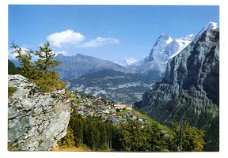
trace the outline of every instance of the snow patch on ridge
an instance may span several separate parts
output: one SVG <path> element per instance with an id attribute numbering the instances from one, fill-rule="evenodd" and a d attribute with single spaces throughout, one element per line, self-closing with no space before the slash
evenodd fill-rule
<path id="1" fill-rule="evenodd" d="M 218 25 L 218 23 L 214 22 L 209 22 L 209 23 L 206 27 L 207 30 L 210 29 L 214 30 L 219 28 Z"/>
<path id="2" fill-rule="evenodd" d="M 166 44 L 170 44 L 173 40 L 172 37 L 168 36 L 170 37 L 166 40 Z"/>
<path id="3" fill-rule="evenodd" d="M 113 62 L 115 63 L 122 66 L 129 66 L 134 64 L 138 62 L 139 61 L 134 58 L 129 58 L 127 59 L 120 59 L 116 61 Z"/>

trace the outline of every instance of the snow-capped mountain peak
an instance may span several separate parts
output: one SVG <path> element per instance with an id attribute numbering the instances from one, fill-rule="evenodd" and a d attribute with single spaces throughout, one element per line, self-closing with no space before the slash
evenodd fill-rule
<path id="1" fill-rule="evenodd" d="M 183 37 L 175 39 L 175 40 L 178 44 L 179 46 L 177 50 L 176 48 L 176 51 L 171 54 L 170 53 L 169 59 L 173 58 L 174 57 L 178 54 L 186 47 L 191 43 L 195 36 L 194 34 L 191 34 L 187 35 Z"/>
<path id="2" fill-rule="evenodd" d="M 133 58 L 130 58 L 126 59 L 126 61 L 127 65 L 131 65 L 135 63 L 136 61 L 137 63 L 137 60 Z"/>
<path id="3" fill-rule="evenodd" d="M 198 39 L 205 31 L 210 30 L 214 30 L 219 29 L 218 23 L 214 22 L 210 22 L 197 34 L 192 42 L 196 42 Z"/>
<path id="4" fill-rule="evenodd" d="M 173 41 L 172 37 L 168 36 L 170 37 L 165 41 L 167 43 L 165 44 L 169 44 Z"/>
<path id="5" fill-rule="evenodd" d="M 164 33 L 162 33 L 159 37 L 157 41 L 159 41 L 156 43 L 163 43 L 168 44 L 172 42 L 173 40 L 174 39 L 170 36 Z"/>
<path id="6" fill-rule="evenodd" d="M 209 24 L 204 28 L 207 30 L 213 29 L 212 30 L 218 29 L 218 23 L 214 22 L 209 22 Z"/>
<path id="7" fill-rule="evenodd" d="M 145 63 L 151 63 L 151 65 L 153 68 L 156 64 L 156 69 L 158 68 L 161 72 L 165 71 L 166 65 L 169 60 L 181 52 L 185 47 L 189 45 L 194 38 L 194 34 L 190 34 L 186 36 L 178 38 L 175 39 L 170 36 L 166 34 L 162 33 L 159 37 L 151 51 L 148 57 L 147 56 L 144 60 Z"/>
<path id="8" fill-rule="evenodd" d="M 167 63 L 170 58 L 176 55 L 181 51 L 191 42 L 195 35 L 191 34 L 180 38 L 174 39 L 171 37 L 165 34 L 162 34 L 158 39 L 156 43 L 151 51 L 151 52 L 147 60 L 155 60 L 159 62 L 157 63 Z"/>
<path id="9" fill-rule="evenodd" d="M 172 37 L 164 33 L 162 33 L 159 37 L 157 41 L 168 43 L 171 43 L 173 39 L 172 38 Z"/>
<path id="10" fill-rule="evenodd" d="M 126 59 L 120 59 L 116 61 L 113 62 L 122 66 L 129 66 L 134 64 L 138 62 L 139 61 L 133 58 L 130 58 Z"/>
<path id="11" fill-rule="evenodd" d="M 177 39 L 181 39 L 187 41 L 192 41 L 194 39 L 195 35 L 194 34 L 191 34 L 184 36 L 180 38 Z"/>

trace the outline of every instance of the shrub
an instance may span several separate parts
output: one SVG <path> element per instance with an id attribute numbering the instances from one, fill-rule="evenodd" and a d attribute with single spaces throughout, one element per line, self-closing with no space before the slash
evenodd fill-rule
<path id="1" fill-rule="evenodd" d="M 8 87 L 8 97 L 11 97 L 13 94 L 17 89 L 16 87 Z"/>

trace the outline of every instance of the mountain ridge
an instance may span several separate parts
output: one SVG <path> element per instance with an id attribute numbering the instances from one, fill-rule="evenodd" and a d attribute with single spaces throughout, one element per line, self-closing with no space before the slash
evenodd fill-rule
<path id="1" fill-rule="evenodd" d="M 60 78 L 64 80 L 68 80 L 71 79 L 76 78 L 84 74 L 99 71 L 105 69 L 112 69 L 117 71 L 126 72 L 130 72 L 130 70 L 129 70 L 124 67 L 110 61 L 106 60 L 100 59 L 93 57 L 81 54 L 78 54 L 74 56 L 65 56 L 61 54 L 56 56 L 55 59 L 63 63 L 62 64 L 62 65 L 57 67 L 56 69 L 60 74 Z"/>

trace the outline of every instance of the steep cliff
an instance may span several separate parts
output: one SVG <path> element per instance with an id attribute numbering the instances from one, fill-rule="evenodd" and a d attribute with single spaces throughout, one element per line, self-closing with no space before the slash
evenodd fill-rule
<path id="1" fill-rule="evenodd" d="M 66 135 L 66 130 L 69 122 L 71 109 L 70 106 L 70 101 L 65 94 L 65 90 L 57 90 L 52 92 L 46 93 L 42 93 L 36 85 L 24 77 L 20 75 L 8 75 L 8 86 L 11 90 L 9 94 L 8 103 L 8 150 L 19 151 L 32 151 L 51 150 L 53 146 L 57 146 L 57 141 Z"/>
<path id="2" fill-rule="evenodd" d="M 166 74 L 161 83 L 158 83 L 153 86 L 151 91 L 145 93 L 142 100 L 134 105 L 143 112 L 157 120 L 162 122 L 166 122 L 171 119 L 180 122 L 188 121 L 193 125 L 206 130 L 207 131 L 212 128 L 218 128 L 219 96 L 219 29 L 211 26 L 215 23 L 211 23 L 205 27 L 185 49 L 171 60 L 167 65 Z M 207 143 L 210 141 L 216 144 L 213 148 L 213 150 L 218 150 L 218 136 L 214 137 L 215 133 L 211 136 L 206 132 L 206 137 Z M 212 136 L 214 140 L 210 140 Z M 218 134 L 218 129 L 217 130 L 217 136 Z"/>

